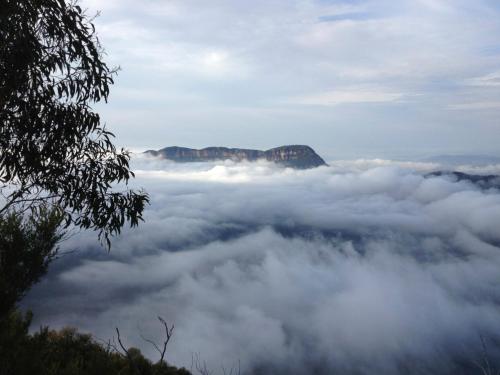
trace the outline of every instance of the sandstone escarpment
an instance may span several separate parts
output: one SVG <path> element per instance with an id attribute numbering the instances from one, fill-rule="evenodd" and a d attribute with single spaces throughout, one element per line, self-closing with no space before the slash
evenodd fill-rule
<path id="1" fill-rule="evenodd" d="M 264 159 L 288 167 L 303 169 L 311 168 L 326 165 L 325 161 L 309 146 L 301 145 L 290 145 L 278 147 L 265 151 L 249 149 L 218 147 L 209 147 L 201 149 L 194 149 L 182 147 L 168 147 L 158 150 L 151 150 L 144 152 L 149 155 L 179 162 L 197 162 L 223 160 L 242 161 L 255 161 Z"/>

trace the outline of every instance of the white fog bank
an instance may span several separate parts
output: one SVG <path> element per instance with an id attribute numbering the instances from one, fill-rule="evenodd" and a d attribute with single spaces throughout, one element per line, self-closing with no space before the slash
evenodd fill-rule
<path id="1" fill-rule="evenodd" d="M 36 323 L 59 327 L 71 324 L 102 339 L 111 338 L 117 325 L 129 344 L 137 346 L 155 361 L 157 352 L 140 338 L 140 334 L 160 341 L 162 332 L 155 316 L 160 315 L 177 327 L 167 353 L 168 360 L 179 366 L 190 366 L 193 353 L 197 353 L 216 374 L 240 361 L 242 373 L 286 374 L 384 374 L 467 373 L 481 357 L 481 335 L 488 343 L 492 362 L 499 353 L 494 343 L 500 339 L 500 192 L 495 189 L 483 190 L 469 182 L 457 182 L 448 177 L 425 177 L 427 173 L 441 169 L 439 164 L 366 160 L 332 162 L 330 166 L 303 171 L 279 168 L 269 163 L 204 163 L 182 164 L 142 159 L 134 161 L 137 178 L 133 185 L 144 187 L 152 196 L 145 223 L 115 240 L 110 254 L 97 247 L 92 233 L 83 233 L 70 239 L 63 247 L 79 250 L 56 261 L 45 280 L 30 293 L 24 304 L 34 310 Z M 491 165 L 477 173 L 500 171 L 500 166 Z"/>

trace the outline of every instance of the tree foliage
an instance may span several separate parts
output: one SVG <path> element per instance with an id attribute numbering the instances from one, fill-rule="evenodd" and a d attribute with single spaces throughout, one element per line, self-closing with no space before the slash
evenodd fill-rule
<path id="1" fill-rule="evenodd" d="M 112 345 L 94 340 L 90 335 L 79 333 L 73 328 L 65 328 L 59 331 L 43 328 L 31 335 L 28 330 L 32 317 L 31 313 L 23 315 L 14 310 L 8 318 L 0 321 L 0 374 L 5 375 L 129 375 L 187 375 L 191 373 L 183 368 L 179 369 L 162 361 L 155 363 L 144 357 L 138 348 L 129 348 L 130 359 L 114 349 Z"/>
<path id="2" fill-rule="evenodd" d="M 58 331 L 43 328 L 35 334 L 28 334 L 32 318 L 31 311 L 24 314 L 20 313 L 16 305 L 25 295 L 33 284 L 37 282 L 47 271 L 48 265 L 58 254 L 58 244 L 65 233 L 59 228 L 63 213 L 56 207 L 47 208 L 41 207 L 35 213 L 11 212 L 0 216 L 0 375 L 7 375 L 95 375 L 106 374 L 115 375 L 190 375 L 189 371 L 171 366 L 165 360 L 166 347 L 172 336 L 173 326 L 169 327 L 163 319 L 159 318 L 163 325 L 166 337 L 160 352 L 160 360 L 155 363 L 144 357 L 138 348 L 126 348 L 118 335 L 119 348 L 114 340 L 106 343 L 98 342 L 89 335 L 78 333 L 74 328 L 68 328 Z"/>
<path id="3" fill-rule="evenodd" d="M 22 213 L 12 212 L 0 217 L 0 319 L 6 316 L 25 295 L 33 284 L 37 282 L 47 271 L 48 265 L 58 253 L 57 244 L 65 234 L 58 229 L 62 218 L 60 212 L 56 209 L 44 208 L 26 218 Z"/>
<path id="4" fill-rule="evenodd" d="M 95 103 L 107 100 L 115 71 L 104 62 L 102 49 L 92 22 L 76 1 L 52 0 L 0 0 L 0 191 L 4 197 L 4 204 L 0 208 L 0 215 L 15 206 L 38 210 L 49 202 L 61 210 L 65 224 L 98 231 L 99 237 L 109 246 L 109 237 L 118 233 L 127 221 L 134 227 L 142 218 L 142 212 L 149 199 L 146 193 L 125 188 L 128 182 L 134 175 L 129 166 L 130 155 L 125 149 L 117 150 L 112 141 L 113 135 L 101 123 L 100 116 L 91 108 Z"/>

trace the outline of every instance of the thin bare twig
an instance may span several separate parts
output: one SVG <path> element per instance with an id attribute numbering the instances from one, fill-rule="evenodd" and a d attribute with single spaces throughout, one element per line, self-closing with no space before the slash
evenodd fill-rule
<path id="1" fill-rule="evenodd" d="M 483 335 L 479 333 L 479 337 L 481 342 L 481 357 L 482 357 L 480 361 L 474 361 L 474 363 L 481 371 L 483 375 L 499 375 L 500 373 L 500 369 L 496 371 L 492 367 L 490 363 L 490 355 L 489 357 L 486 341 Z"/>
<path id="2" fill-rule="evenodd" d="M 204 375 L 211 375 L 211 372 L 208 370 L 207 365 L 205 361 L 201 362 L 199 353 L 192 353 L 191 370 L 192 373 L 194 368 L 199 374 Z"/>
<path id="3" fill-rule="evenodd" d="M 139 369 L 138 369 L 136 364 L 129 352 L 125 347 L 122 342 L 121 340 L 120 333 L 119 329 L 116 326 L 117 338 L 118 342 L 121 348 L 122 349 L 134 370 L 138 375 L 140 375 Z"/>
<path id="4" fill-rule="evenodd" d="M 165 362 L 164 357 L 165 359 L 166 350 L 169 342 L 173 334 L 174 329 L 174 325 L 173 324 L 169 327 L 167 323 L 162 317 L 158 316 L 158 320 L 163 324 L 164 328 L 165 328 L 166 338 L 163 343 L 163 347 L 161 348 L 152 340 L 145 337 L 141 334 L 140 335 L 143 340 L 151 344 L 160 355 L 160 363 L 161 363 Z"/>

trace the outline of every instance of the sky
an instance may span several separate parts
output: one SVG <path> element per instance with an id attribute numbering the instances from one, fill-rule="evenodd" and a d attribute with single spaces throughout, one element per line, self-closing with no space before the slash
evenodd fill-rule
<path id="1" fill-rule="evenodd" d="M 122 67 L 108 103 L 96 107 L 109 127 L 117 136 L 117 143 L 137 151 L 174 145 L 198 148 L 209 146 L 243 147 L 265 149 L 286 144 L 308 144 L 328 160 L 363 157 L 418 158 L 439 154 L 497 154 L 500 135 L 500 4 L 494 0 L 266 0 L 244 1 L 145 0 L 140 2 L 128 0 L 82 0 L 90 15 L 102 11 L 95 23 L 109 63 Z"/>

